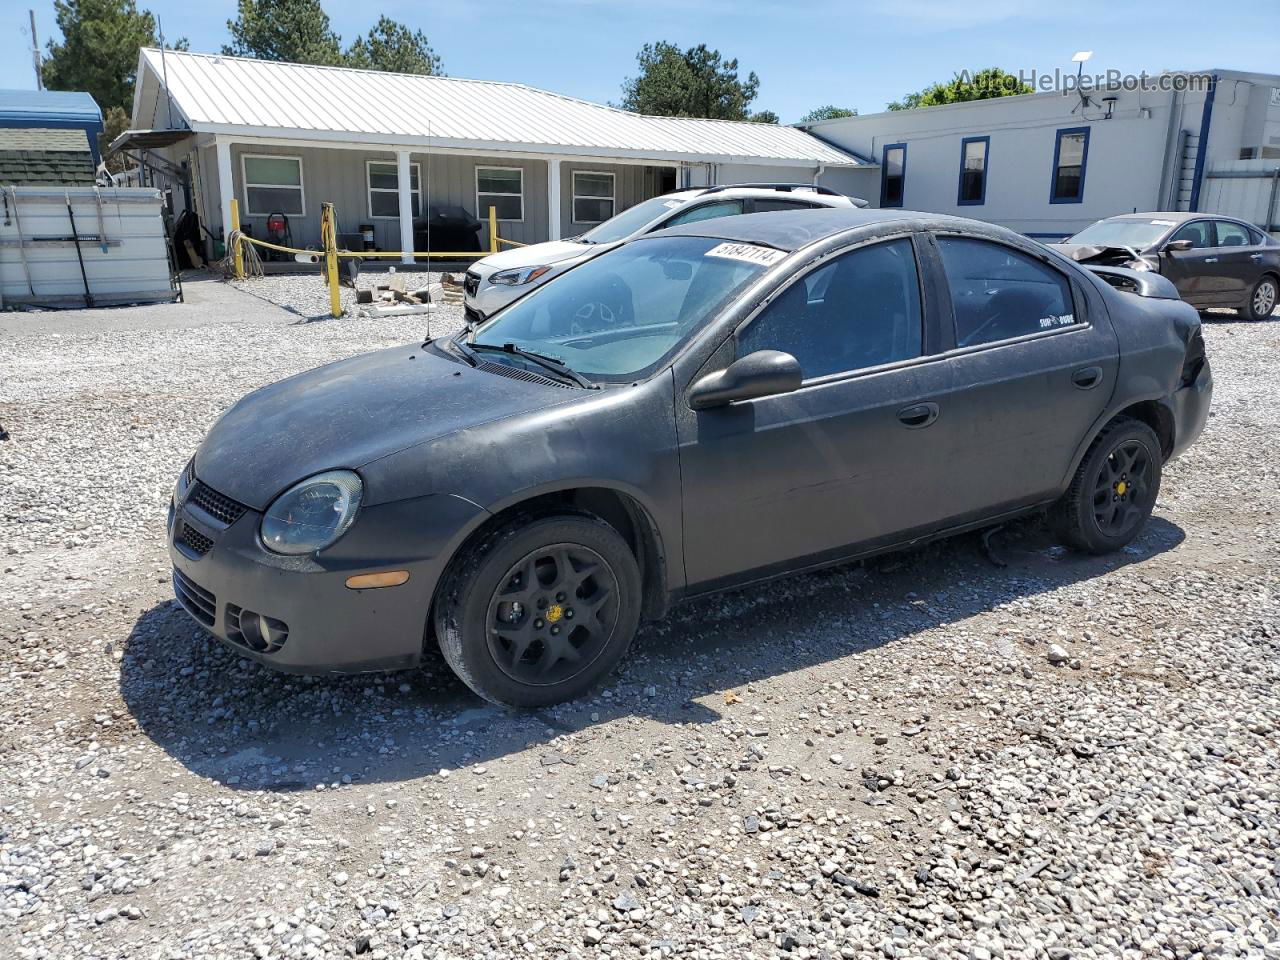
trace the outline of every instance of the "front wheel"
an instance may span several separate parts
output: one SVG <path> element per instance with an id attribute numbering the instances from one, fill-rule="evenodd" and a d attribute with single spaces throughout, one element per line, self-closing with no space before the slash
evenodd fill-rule
<path id="1" fill-rule="evenodd" d="M 1249 318 L 1255 321 L 1265 320 L 1271 316 L 1280 298 L 1280 284 L 1275 277 L 1267 276 L 1259 280 L 1251 292 L 1250 297 L 1243 311 Z"/>
<path id="2" fill-rule="evenodd" d="M 638 565 L 627 543 L 610 525 L 588 514 L 567 514 L 515 520 L 472 545 L 455 561 L 440 588 L 434 615 L 435 632 L 446 661 L 466 685 L 486 700 L 516 707 L 542 707 L 570 700 L 587 692 L 617 665 L 630 645 L 639 621 L 641 585 Z"/>
<path id="3" fill-rule="evenodd" d="M 1069 488 L 1052 510 L 1054 525 L 1065 542 L 1074 549 L 1095 554 L 1103 554 L 1120 549 L 1133 540 L 1149 517 L 1159 492 L 1162 470 L 1162 456 L 1159 438 L 1146 423 L 1127 417 L 1120 417 L 1108 424 L 1093 442 L 1079 466 Z"/>

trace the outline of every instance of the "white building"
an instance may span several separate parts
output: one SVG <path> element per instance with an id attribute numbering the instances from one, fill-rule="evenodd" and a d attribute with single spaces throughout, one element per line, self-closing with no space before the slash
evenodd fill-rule
<path id="1" fill-rule="evenodd" d="M 485 220 L 489 206 L 497 207 L 500 235 L 514 241 L 535 242 L 578 234 L 631 204 L 682 186 L 750 181 L 818 182 L 842 191 L 864 162 L 795 127 L 744 122 L 643 116 L 517 84 L 378 72 L 149 49 L 140 50 L 131 126 L 111 147 L 128 153 L 163 187 L 173 189 L 175 207 L 191 207 L 215 236 L 229 223 L 230 198 L 238 197 L 242 222 L 262 238 L 268 213 L 286 214 L 295 246 L 318 244 L 321 201 L 333 202 L 343 232 L 371 225 L 380 250 L 414 250 L 412 224 L 426 206 L 459 206 Z"/>
<path id="2" fill-rule="evenodd" d="M 1058 239 L 1100 218 L 1142 210 L 1203 210 L 1243 217 L 1271 230 L 1280 230 L 1277 189 L 1280 167 L 1280 76 L 1210 69 L 1204 89 L 1161 92 L 1116 88 L 1092 91 L 1086 104 L 1077 93 L 1049 92 L 822 121 L 803 127 L 830 144 L 880 167 L 853 172 L 851 190 L 876 204 L 967 216 L 998 223 L 1032 236 Z"/>

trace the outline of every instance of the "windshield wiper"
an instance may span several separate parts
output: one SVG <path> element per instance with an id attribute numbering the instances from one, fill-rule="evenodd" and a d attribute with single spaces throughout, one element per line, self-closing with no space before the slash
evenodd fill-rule
<path id="1" fill-rule="evenodd" d="M 472 367 L 476 367 L 478 362 L 463 342 L 452 337 L 446 337 L 431 341 L 444 349 L 447 343 L 447 352 L 456 356 Z"/>
<path id="2" fill-rule="evenodd" d="M 497 352 L 518 356 L 560 376 L 585 389 L 598 389 L 597 385 L 568 366 L 558 359 L 522 348 L 513 343 L 508 342 L 500 346 L 493 344 L 474 342 L 466 345 L 470 350 Z"/>

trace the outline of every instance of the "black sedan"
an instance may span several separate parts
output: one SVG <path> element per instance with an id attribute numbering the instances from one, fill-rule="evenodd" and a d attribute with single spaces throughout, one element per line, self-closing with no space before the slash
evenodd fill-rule
<path id="1" fill-rule="evenodd" d="M 1233 218 L 1193 213 L 1156 213 L 1129 214 L 1098 221 L 1057 246 L 1080 263 L 1124 266 L 1136 270 L 1157 272 L 1171 280 L 1184 300 L 1198 308 L 1220 307 L 1233 308 L 1254 321 L 1269 318 L 1280 301 L 1280 243 L 1253 225 Z"/>
<path id="2" fill-rule="evenodd" d="M 485 699 L 526 707 L 583 695 L 621 660 L 642 617 L 657 618 L 676 600 L 915 544 L 1048 507 L 1065 543 L 1088 552 L 1116 551 L 1139 533 L 1157 497 L 1163 464 L 1196 440 L 1206 420 L 1212 388 L 1197 314 L 1158 276 L 1122 270 L 1098 273 L 1002 228 L 965 220 L 899 211 L 837 210 L 749 215 L 688 225 L 644 237 L 590 260 L 471 328 L 451 336 L 347 359 L 262 388 L 237 403 L 215 425 L 178 481 L 168 523 L 177 597 L 191 616 L 244 655 L 288 671 L 360 671 L 412 667 L 435 642 L 462 680 Z"/>

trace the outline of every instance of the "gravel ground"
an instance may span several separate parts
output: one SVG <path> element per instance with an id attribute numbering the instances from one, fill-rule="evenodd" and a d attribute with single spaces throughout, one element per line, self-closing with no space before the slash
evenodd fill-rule
<path id="1" fill-rule="evenodd" d="M 288 678 L 247 663 L 205 636 L 170 599 L 162 515 L 172 480 L 217 412 L 249 388 L 334 358 L 422 336 L 423 320 L 298 322 L 307 291 L 272 291 L 294 314 L 218 284 L 199 296 L 222 306 L 169 319 L 50 319 L 0 327 L 0 421 L 13 435 L 0 449 L 0 956 L 26 958 L 743 958 L 1280 958 L 1280 386 L 1280 326 L 1212 316 L 1204 330 L 1217 382 L 1214 416 L 1202 441 L 1168 470 L 1157 515 L 1134 546 L 1110 559 L 1067 555 L 1032 521 L 994 536 L 995 566 L 974 538 L 683 606 L 643 631 L 625 668 L 594 698 L 543 712 L 506 712 L 476 701 L 438 662 L 405 674 L 338 679 Z"/>

